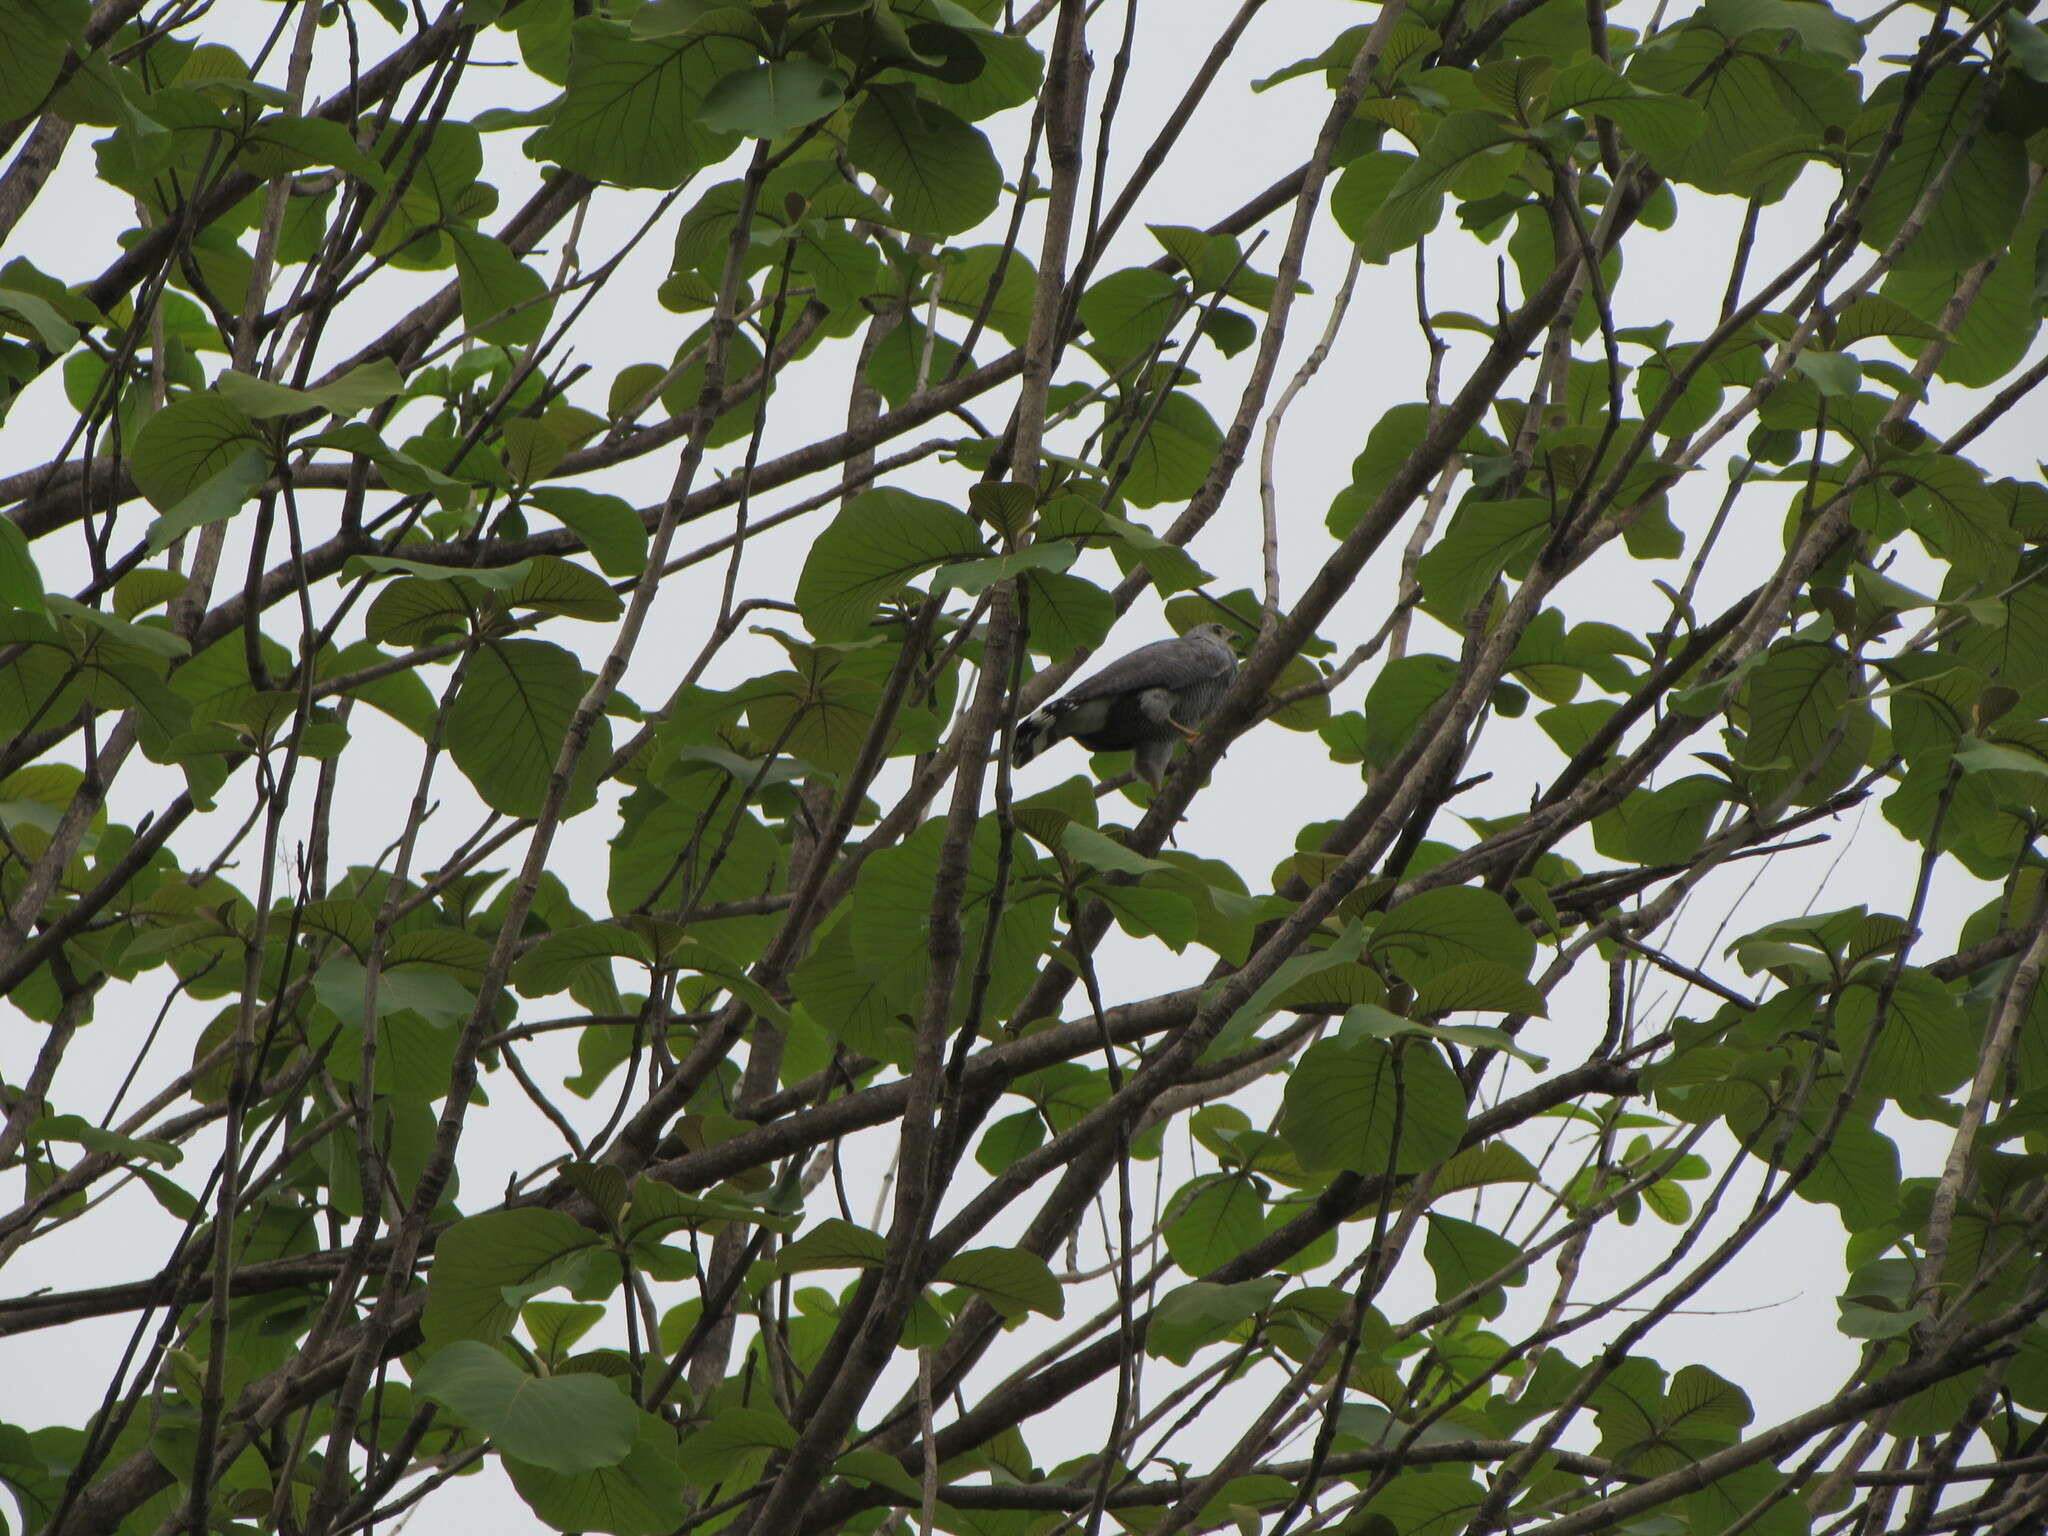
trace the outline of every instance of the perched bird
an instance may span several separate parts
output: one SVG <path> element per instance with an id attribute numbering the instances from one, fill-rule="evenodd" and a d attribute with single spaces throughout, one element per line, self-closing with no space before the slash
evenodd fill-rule
<path id="1" fill-rule="evenodd" d="M 1226 693 L 1238 668 L 1230 628 L 1218 622 L 1196 625 L 1181 637 L 1150 643 L 1111 663 L 1022 721 L 1014 734 L 1013 762 L 1020 767 L 1060 738 L 1071 737 L 1096 752 L 1132 750 L 1134 771 L 1156 789 L 1161 785 L 1177 739 L 1192 738 Z"/>

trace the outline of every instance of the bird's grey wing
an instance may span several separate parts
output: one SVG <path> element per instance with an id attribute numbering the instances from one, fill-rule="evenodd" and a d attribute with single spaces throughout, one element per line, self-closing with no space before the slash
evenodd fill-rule
<path id="1" fill-rule="evenodd" d="M 1235 660 L 1226 649 L 1202 640 L 1183 637 L 1153 642 L 1123 656 L 1069 690 L 1063 697 L 1071 702 L 1162 687 L 1177 691 L 1235 670 Z"/>

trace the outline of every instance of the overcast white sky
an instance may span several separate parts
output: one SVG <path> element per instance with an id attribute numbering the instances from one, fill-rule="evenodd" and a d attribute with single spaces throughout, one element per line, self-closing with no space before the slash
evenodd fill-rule
<path id="1" fill-rule="evenodd" d="M 1314 77 L 1254 96 L 1249 82 L 1309 53 L 1372 10 L 1340 0 L 1296 0 L 1267 12 L 1241 45 L 1103 270 L 1157 256 L 1145 222 L 1210 224 L 1305 158 L 1329 98 Z M 1842 1233 L 1828 1207 L 1801 1206 L 1707 1293 L 1706 1306 L 1747 1315 L 1675 1318 L 1649 1345 L 1669 1365 L 1702 1358 L 1750 1391 L 1763 1419 L 1811 1402 L 1810 1381 L 1838 1378 L 1856 1352 L 1832 1327 Z M 1426 353 L 1414 322 L 1413 271 L 1406 258 L 1366 272 L 1336 351 L 1288 417 L 1279 464 L 1288 591 L 1299 591 L 1328 547 L 1323 514 L 1381 411 L 1419 396 Z M 1360 792 L 1356 771 L 1330 763 L 1316 744 L 1269 725 L 1234 746 L 1179 838 L 1181 848 L 1231 861 L 1257 889 L 1304 820 L 1339 814 Z M 1835 825 L 1836 842 L 1763 865 L 1739 864 L 1700 893 L 1670 947 L 1689 961 L 1715 953 L 1715 928 L 1738 898 L 1750 901 L 1737 928 L 1866 899 L 1901 910 L 1910 887 L 1910 862 L 1873 804 Z M 1634 234 L 1616 305 L 1623 325 L 1671 319 L 1680 338 L 1711 325 L 1742 205 L 1685 190 L 1675 230 Z M 0 1417 L 26 1424 L 81 1421 L 97 1404 L 128 1319 L 0 1341 Z M 574 345 L 595 405 L 620 366 L 668 359 L 698 319 L 662 312 L 651 298 L 667 268 L 673 214 L 593 304 Z M 130 1279 L 151 1272 L 172 1228 L 149 1199 L 120 1197 L 88 1220 L 30 1247 L 7 1267 L 6 1293 Z M 91 174 L 90 130 L 80 131 L 64 168 L 4 252 L 75 281 L 98 269 L 132 212 Z M 1233 6 L 1214 0 L 1140 8 L 1137 54 L 1111 157 L 1124 167 L 1148 141 Z M 418 766 L 419 743 L 370 711 L 357 711 L 338 819 L 356 857 L 368 857 L 395 833 Z M 644 704 L 661 700 L 701 643 L 723 568 L 713 562 L 667 583 L 625 690 Z M 66 1064 L 54 1099 L 60 1108 L 96 1116 L 147 1029 L 161 995 L 147 986 L 108 1000 Z M 554 1138 L 504 1077 L 464 1141 L 463 1180 L 471 1200 L 485 1201 Z M 1496 776 L 1457 806 L 1471 816 L 1518 810 L 1558 763 L 1527 719 L 1491 725 L 1472 766 Z M 1649 626 L 1667 611 L 1649 576 L 1679 577 L 1681 566 L 1639 571 L 1617 550 L 1572 579 L 1559 599 L 1570 617 Z M 774 401 L 765 453 L 797 446 L 843 415 L 846 350 L 836 364 L 815 360 L 793 374 Z M 1249 468 L 1193 551 L 1226 591 L 1248 582 L 1258 563 L 1257 475 Z M 1754 555 L 1710 568 L 1697 608 L 1713 613 L 1778 558 L 1783 498 L 1747 498 L 1726 547 Z M 1456 236 L 1430 244 L 1431 299 L 1437 309 L 1491 310 L 1497 252 Z M 1603 977 L 1572 981 L 1523 1041 L 1567 1064 L 1600 1035 Z M 429 1519 L 446 1532 L 518 1529 L 532 1520 L 494 1471 L 431 1500 Z M 71 419 L 54 374 L 26 395 L 0 437 L 0 473 L 36 463 Z M 1106 973 L 1112 996 L 1140 995 L 1198 976 L 1205 958 L 1117 940 Z M 1325 220 L 1307 266 L 1315 293 L 1295 309 L 1288 368 L 1320 333 L 1348 253 Z M 597 813 L 556 842 L 555 868 L 588 906 L 602 904 L 607 828 Z M 749 545 L 742 590 L 789 590 L 818 521 L 808 519 Z M 1804 185 L 1766 218 L 1753 272 L 1809 239 L 1827 189 Z M 1362 583 L 1324 631 L 1342 652 L 1377 629 L 1394 582 L 1390 557 Z M 474 69 L 458 94 L 457 115 L 544 99 L 544 84 L 517 69 Z M 652 194 L 604 194 L 581 237 L 585 262 L 601 260 L 637 223 Z M 1643 1247 L 1673 1235 L 1647 1219 L 1632 1231 L 1602 1229 L 1586 1273 L 1617 1278 L 1640 1272 Z M 1026 1429 L 1042 1465 L 1101 1446 L 1100 1419 L 1067 1412 Z M 1982 461 L 2004 472 L 2031 472 L 2039 412 L 2018 413 L 1977 445 Z M 487 174 L 513 209 L 537 180 L 513 133 L 486 139 Z M 660 453 L 591 481 L 643 504 L 665 492 L 675 461 Z M 1929 926 L 1937 943 L 1986 895 L 1952 868 L 1943 871 Z M 250 49 L 274 16 L 269 7 L 223 7 L 208 18 L 207 36 Z M 1230 363 L 1204 352 L 1202 397 L 1226 421 L 1250 352 Z M 1676 521 L 1696 536 L 1724 484 L 1717 465 L 1674 496 Z M 139 764 L 117 786 L 113 814 L 133 823 L 165 777 Z M 960 502 L 968 472 L 929 460 L 898 483 Z M 445 849 L 475 822 L 446 771 L 433 833 Z M 782 656 L 765 640 L 731 648 L 707 680 L 726 684 Z M 1395 1316 L 1431 1298 L 1430 1276 L 1417 1261 L 1396 1277 L 1381 1305 Z M 1920 418 L 1936 431 L 1966 418 L 1984 397 L 1941 387 Z M 40 1032 L 18 1026 L 0 1033 L 0 1060 L 10 1081 L 25 1076 Z M 378 284 L 394 317 L 446 278 L 389 273 Z M 1085 769 L 1072 747 L 1049 753 L 1019 775 L 1026 792 Z M 1166 632 L 1155 605 L 1133 612 L 1108 646 L 1116 652 Z M 213 848 L 247 803 L 234 794 L 181 847 Z M 541 1080 L 574 1069 L 568 1035 L 525 1053 Z M 1518 1297 L 1502 1328 L 1534 1320 L 1549 1294 L 1541 1274 Z M 1096 87 L 1105 80 L 1119 13 L 1098 14 Z M 188 1040 L 168 1039 L 145 1083 L 189 1061 Z M 986 124 L 1001 152 L 1022 139 L 1025 112 Z M 549 632 L 596 660 L 607 631 Z M 182 1172 L 202 1180 L 218 1144 L 192 1142 Z M 485 34 L 478 60 L 517 60 L 508 35 Z M 317 76 L 331 86 L 345 60 L 327 32 Z M 1184 1144 L 1169 1143 L 1168 1191 L 1192 1172 Z M 1415 648 L 1449 649 L 1450 636 L 1419 617 Z M 368 55 L 388 40 L 367 8 L 357 7 Z M 1447 380 L 1459 379 L 1470 338 L 1454 333 Z M 1334 702 L 1356 709 L 1371 678 L 1368 670 Z M 369 333 L 352 327 L 328 338 L 335 357 Z M 1285 233 L 1283 216 L 1257 260 L 1268 271 Z M 689 530 L 681 549 L 724 531 L 724 519 Z M 1652 976 L 1646 1018 L 1676 989 Z M 1642 26 L 1648 5 L 1618 6 L 1616 21 Z M 870 1188 L 888 1149 L 871 1137 Z M 737 463 L 737 446 L 713 456 L 717 471 Z M 1002 409 L 982 401 L 976 416 L 999 423 Z M 1904 1146 L 1936 1146 L 1906 1125 Z M 38 547 L 49 580 L 68 579 Z"/>

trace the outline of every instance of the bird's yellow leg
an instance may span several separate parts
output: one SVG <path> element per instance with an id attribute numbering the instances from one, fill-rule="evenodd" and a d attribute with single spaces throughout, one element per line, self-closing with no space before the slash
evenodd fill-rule
<path id="1" fill-rule="evenodd" d="M 1165 722 L 1191 743 L 1200 739 L 1201 734 L 1199 730 L 1185 725 L 1169 716 Z"/>

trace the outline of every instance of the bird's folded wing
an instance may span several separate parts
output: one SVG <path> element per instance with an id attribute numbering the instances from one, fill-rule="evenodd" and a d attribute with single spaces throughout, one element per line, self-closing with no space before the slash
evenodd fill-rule
<path id="1" fill-rule="evenodd" d="M 1178 690 L 1235 671 L 1235 659 L 1204 641 L 1181 638 L 1154 642 L 1130 652 L 1068 691 L 1064 699 L 1074 702 L 1155 688 Z"/>

